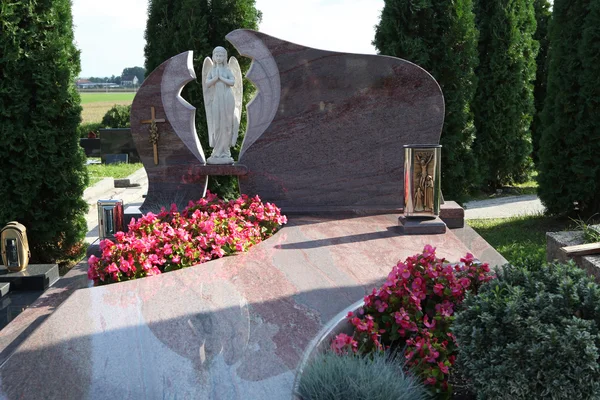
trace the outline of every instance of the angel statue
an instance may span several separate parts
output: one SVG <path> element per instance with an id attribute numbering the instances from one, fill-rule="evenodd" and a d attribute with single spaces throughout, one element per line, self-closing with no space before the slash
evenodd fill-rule
<path id="1" fill-rule="evenodd" d="M 211 156 L 207 160 L 207 164 L 233 164 L 235 160 L 231 157 L 230 148 L 236 145 L 240 122 L 242 102 L 242 78 L 240 66 L 236 58 L 232 56 L 227 64 L 227 52 L 225 48 L 218 46 L 213 51 L 213 59 L 207 56 L 203 63 L 202 78 L 203 94 L 207 119 L 209 136 L 209 144 L 213 149 Z"/>

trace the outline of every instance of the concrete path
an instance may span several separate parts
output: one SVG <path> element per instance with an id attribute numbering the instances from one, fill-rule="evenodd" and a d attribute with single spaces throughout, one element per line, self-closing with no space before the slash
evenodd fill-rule
<path id="1" fill-rule="evenodd" d="M 93 243 L 98 237 L 98 215 L 97 204 L 98 200 L 115 199 L 123 200 L 125 205 L 140 205 L 143 201 L 143 195 L 147 194 L 148 184 L 147 175 L 144 168 L 141 168 L 128 177 L 133 185 L 135 183 L 141 185 L 136 187 L 120 188 L 114 188 L 114 178 L 106 178 L 100 181 L 91 187 L 87 188 L 84 192 L 84 198 L 89 205 L 89 209 L 86 218 L 88 232 L 85 239 L 87 243 Z M 129 224 L 129 221 L 124 222 Z"/>
<path id="2" fill-rule="evenodd" d="M 517 216 L 540 214 L 544 212 L 545 208 L 539 199 L 536 195 L 525 195 L 523 196 L 510 196 L 469 202 L 465 204 L 465 219 L 478 219 L 507 218 Z"/>

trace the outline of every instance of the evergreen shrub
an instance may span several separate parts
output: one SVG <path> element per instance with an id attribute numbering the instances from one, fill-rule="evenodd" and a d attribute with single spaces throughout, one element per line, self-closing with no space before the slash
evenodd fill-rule
<path id="1" fill-rule="evenodd" d="M 534 101 L 535 113 L 531 125 L 532 147 L 532 159 L 538 166 L 539 162 L 539 153 L 540 139 L 543 131 L 542 114 L 547 90 L 548 70 L 548 55 L 549 47 L 548 28 L 552 14 L 551 7 L 551 3 L 547 0 L 534 0 L 534 5 L 537 27 L 533 38 L 539 43 L 539 51 L 536 60 L 537 69 L 536 70 L 536 76 L 534 88 Z"/>
<path id="2" fill-rule="evenodd" d="M 80 99 L 74 83 L 79 71 L 79 55 L 74 42 L 70 0 L 20 0 L 3 2 L 0 8 L 0 219 L 0 227 L 15 219 L 26 226 L 32 257 L 31 263 L 44 263 L 77 259 L 84 249 L 82 244 L 87 228 L 84 216 L 88 206 L 81 196 L 88 182 L 84 151 L 79 146 L 78 126 L 81 119 Z"/>
<path id="3" fill-rule="evenodd" d="M 530 177 L 533 165 L 531 157 L 532 149 L 530 127 L 534 113 L 533 83 L 535 79 L 538 44 L 533 38 L 536 28 L 536 23 L 533 0 L 516 0 L 508 2 L 504 0 L 478 0 L 476 7 L 476 23 L 479 30 L 479 65 L 476 70 L 478 85 L 473 106 L 477 136 L 473 146 L 474 152 L 479 162 L 478 172 L 483 179 L 483 186 L 491 190 L 506 184 L 525 182 Z"/>
<path id="4" fill-rule="evenodd" d="M 80 139 L 81 138 L 88 138 L 88 137 L 91 131 L 92 132 L 98 136 L 99 134 L 99 130 L 104 127 L 102 123 L 83 123 L 78 126 L 78 131 Z"/>
<path id="5" fill-rule="evenodd" d="M 130 127 L 130 119 L 131 105 L 115 105 L 107 111 L 102 120 L 101 125 L 105 128 L 126 128 Z"/>
<path id="6" fill-rule="evenodd" d="M 600 11 L 600 0 L 556 0 L 553 5 L 553 14 L 550 26 L 550 40 L 548 82 L 545 105 L 542 117 L 544 128 L 540 143 L 539 187 L 538 194 L 550 214 L 567 214 L 587 216 L 600 212 Z"/>
<path id="7" fill-rule="evenodd" d="M 376 27 L 376 33 L 373 43 L 380 54 L 398 57 L 415 63 L 429 72 L 439 83 L 445 99 L 445 119 L 440 142 L 443 146 L 442 153 L 442 190 L 446 198 L 461 199 L 478 180 L 476 160 L 473 156 L 471 146 L 475 137 L 475 130 L 471 106 L 477 82 L 474 70 L 478 62 L 477 51 L 477 33 L 473 8 L 473 0 L 433 0 L 423 1 L 385 0 L 380 22 Z"/>
<path id="8" fill-rule="evenodd" d="M 479 398 L 542 399 L 600 399 L 600 287 L 573 264 L 542 264 L 532 259 L 524 259 L 512 266 L 507 264 L 496 279 L 482 286 L 477 295 L 467 295 L 454 322 L 453 331 L 459 344 L 458 363 L 465 376 L 469 378 Z"/>

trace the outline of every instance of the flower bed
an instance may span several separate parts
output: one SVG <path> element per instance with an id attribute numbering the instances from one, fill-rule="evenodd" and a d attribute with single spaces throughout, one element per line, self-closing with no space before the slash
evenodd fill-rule
<path id="1" fill-rule="evenodd" d="M 471 254 L 467 254 L 458 264 L 449 264 L 435 256 L 435 248 L 425 246 L 423 253 L 409 258 L 394 267 L 382 287 L 373 290 L 372 294 L 365 296 L 364 305 L 355 312 L 350 312 L 347 318 L 354 327 L 354 335 L 338 334 L 330 346 L 337 353 L 351 352 L 362 353 L 402 349 L 408 366 L 428 385 L 432 386 L 437 393 L 449 393 L 448 377 L 450 369 L 455 362 L 457 351 L 457 346 L 454 336 L 450 330 L 454 317 L 456 306 L 462 302 L 468 289 L 476 293 L 481 284 L 492 279 L 488 265 L 477 262 Z"/>
<path id="2" fill-rule="evenodd" d="M 238 252 L 246 251 L 251 246 L 273 235 L 287 219 L 275 205 L 269 203 L 263 204 L 258 196 L 250 198 L 244 194 L 236 200 L 225 202 L 209 192 L 206 197 L 191 203 L 180 214 L 174 204 L 170 211 L 163 210 L 159 215 L 149 213 L 137 220 L 131 220 L 128 233 L 118 232 L 115 236 L 115 242 L 107 239 L 100 242 L 101 257 L 90 256 L 89 261 L 88 278 L 98 285 L 145 277 L 191 266 Z"/>

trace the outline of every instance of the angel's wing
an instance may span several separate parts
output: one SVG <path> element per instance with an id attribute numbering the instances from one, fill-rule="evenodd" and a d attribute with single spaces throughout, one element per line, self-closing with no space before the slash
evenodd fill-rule
<path id="1" fill-rule="evenodd" d="M 235 82 L 233 88 L 232 86 L 235 102 L 235 107 L 233 123 L 233 134 L 232 139 L 231 146 L 235 146 L 237 142 L 238 135 L 242 109 L 243 87 L 243 83 L 241 69 L 237 59 L 233 56 L 229 58 L 228 66 L 233 75 Z"/>
<path id="2" fill-rule="evenodd" d="M 214 99 L 215 86 L 209 87 L 206 85 L 207 78 L 214 65 L 210 57 L 206 57 L 203 64 L 202 73 L 202 83 L 204 104 L 206 113 L 206 118 L 208 127 L 209 139 L 209 145 L 214 148 L 214 128 L 212 110 L 212 103 Z"/>

